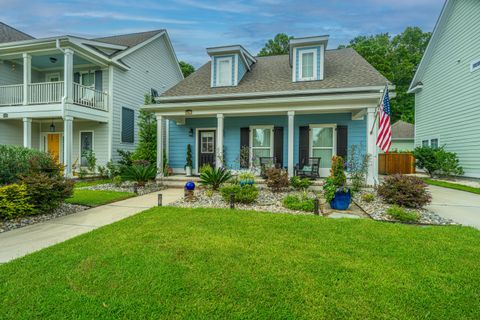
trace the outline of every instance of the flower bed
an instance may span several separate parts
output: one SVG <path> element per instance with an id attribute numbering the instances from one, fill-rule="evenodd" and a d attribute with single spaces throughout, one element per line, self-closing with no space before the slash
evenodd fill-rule
<path id="1" fill-rule="evenodd" d="M 87 186 L 78 188 L 78 189 L 95 190 L 109 191 L 126 192 L 134 192 L 134 187 L 135 183 L 130 181 L 126 181 L 121 184 L 121 186 L 117 186 L 113 183 L 109 183 Z M 153 181 L 151 182 L 147 182 L 145 187 L 137 187 L 138 195 L 142 195 L 158 191 L 165 189 L 164 185 Z"/>

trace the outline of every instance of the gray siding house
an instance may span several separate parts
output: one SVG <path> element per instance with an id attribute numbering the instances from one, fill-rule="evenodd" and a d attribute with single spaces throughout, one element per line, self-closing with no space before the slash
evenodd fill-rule
<path id="1" fill-rule="evenodd" d="M 182 80 L 183 76 L 166 30 L 159 30 L 94 39 L 66 36 L 37 39 L 0 22 L 0 144 L 19 145 L 49 152 L 65 165 L 67 176 L 86 165 L 85 152 L 90 150 L 95 153 L 98 165 L 104 165 L 110 160 L 118 160 L 117 149 L 133 151 L 138 139 L 137 119 L 140 106 L 144 104 L 144 94 L 159 95 Z"/>
<path id="2" fill-rule="evenodd" d="M 440 146 L 444 145 L 447 150 L 457 153 L 466 176 L 480 178 L 480 26 L 480 0 L 447 0 L 438 20 L 429 44 L 410 87 L 410 92 L 415 94 L 415 146 Z"/>

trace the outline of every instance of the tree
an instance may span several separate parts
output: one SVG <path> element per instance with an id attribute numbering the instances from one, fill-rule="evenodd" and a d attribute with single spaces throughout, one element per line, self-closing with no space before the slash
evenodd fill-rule
<path id="1" fill-rule="evenodd" d="M 139 142 L 135 151 L 132 158 L 135 160 L 147 160 L 152 164 L 156 164 L 157 152 L 157 122 L 154 113 L 146 111 L 141 109 L 139 116 Z"/>
<path id="2" fill-rule="evenodd" d="M 182 73 L 185 79 L 187 77 L 194 72 L 195 72 L 195 67 L 190 64 L 186 62 L 182 61 L 179 62 L 179 63 Z"/>
<path id="3" fill-rule="evenodd" d="M 353 48 L 383 75 L 396 86 L 396 98 L 392 100 L 391 106 L 392 110 L 392 123 L 400 119 L 408 122 L 413 123 L 414 119 L 414 96 L 406 93 L 413 78 L 416 67 L 419 63 L 428 44 L 431 34 L 430 32 L 423 32 L 419 27 L 407 27 L 403 32 L 392 38 L 388 33 L 379 34 L 371 36 L 359 36 L 350 41 L 347 47 Z"/>
<path id="4" fill-rule="evenodd" d="M 289 52 L 289 42 L 293 37 L 287 35 L 287 34 L 283 33 L 279 33 L 272 39 L 268 40 L 264 47 L 261 50 L 258 55 L 259 56 L 266 56 L 277 55 L 288 54 Z"/>

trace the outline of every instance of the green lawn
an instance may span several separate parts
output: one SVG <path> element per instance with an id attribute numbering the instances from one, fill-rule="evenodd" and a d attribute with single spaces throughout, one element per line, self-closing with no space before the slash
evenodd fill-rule
<path id="1" fill-rule="evenodd" d="M 302 216 L 208 209 L 182 209 L 165 207 L 152 209 L 127 219 L 25 257 L 0 266 L 0 319 L 63 319 L 67 318 L 84 319 L 223 319 L 227 318 L 336 319 L 352 318 L 357 319 L 480 319 L 480 232 L 471 228 L 457 227 L 420 227 L 376 222 L 368 220 L 339 220 L 313 216 Z"/>
<path id="2" fill-rule="evenodd" d="M 477 194 L 480 194 L 480 188 L 473 187 L 460 184 L 442 181 L 425 178 L 424 180 L 426 183 L 431 185 L 443 187 L 457 190 L 464 191 Z"/>
<path id="3" fill-rule="evenodd" d="M 65 200 L 66 203 L 82 205 L 93 207 L 110 203 L 126 199 L 135 196 L 135 193 L 124 192 L 110 191 L 96 190 L 74 189 L 74 193 L 72 197 Z"/>
<path id="4" fill-rule="evenodd" d="M 113 181 L 109 179 L 100 179 L 98 180 L 94 180 L 76 181 L 75 184 L 75 188 L 78 188 L 92 186 L 104 184 L 110 183 Z"/>

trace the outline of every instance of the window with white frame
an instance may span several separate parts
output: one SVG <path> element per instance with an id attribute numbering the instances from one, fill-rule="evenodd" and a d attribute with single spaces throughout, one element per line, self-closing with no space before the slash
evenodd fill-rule
<path id="1" fill-rule="evenodd" d="M 315 80 L 316 78 L 315 74 L 316 69 L 317 53 L 315 49 L 309 50 L 300 50 L 299 53 L 300 57 L 299 58 L 299 80 Z"/>
<path id="2" fill-rule="evenodd" d="M 252 161 L 255 165 L 259 165 L 259 159 L 262 157 L 273 157 L 273 126 L 255 126 L 250 128 L 250 141 Z"/>
<path id="3" fill-rule="evenodd" d="M 336 152 L 335 129 L 336 125 L 310 125 L 310 153 L 311 157 L 320 157 L 320 168 L 327 168 L 331 167 L 331 160 L 333 156 Z"/>
<path id="4" fill-rule="evenodd" d="M 473 72 L 479 70 L 480 70 L 480 59 L 479 59 L 477 60 L 476 60 L 472 62 L 470 68 L 472 73 Z"/>
<path id="5" fill-rule="evenodd" d="M 430 147 L 433 148 L 438 148 L 438 139 L 431 139 L 430 142 Z"/>
<path id="6" fill-rule="evenodd" d="M 224 58 L 217 58 L 216 61 L 217 66 L 216 67 L 216 72 L 217 86 L 231 86 L 232 84 L 232 58 L 230 57 L 226 57 Z"/>
<path id="7" fill-rule="evenodd" d="M 429 145 L 429 140 L 423 140 L 422 143 L 422 147 L 428 147 Z"/>
<path id="8" fill-rule="evenodd" d="M 86 71 L 88 72 L 81 72 L 80 75 L 80 84 L 86 87 L 88 87 L 94 89 L 95 87 L 95 73 L 90 71 Z"/>
<path id="9" fill-rule="evenodd" d="M 83 167 L 88 165 L 87 157 L 89 156 L 89 153 L 93 151 L 93 131 L 81 131 L 80 134 L 80 148 L 81 162 L 81 166 Z"/>

